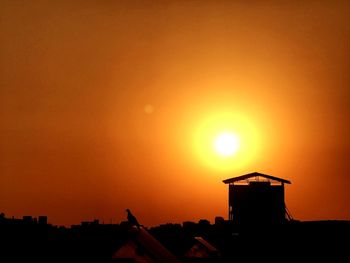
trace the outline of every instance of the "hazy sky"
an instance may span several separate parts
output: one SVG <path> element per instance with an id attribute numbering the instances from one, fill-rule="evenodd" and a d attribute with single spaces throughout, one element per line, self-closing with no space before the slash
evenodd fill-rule
<path id="1" fill-rule="evenodd" d="M 350 179 L 349 175 L 350 151 L 349 124 L 350 102 L 350 3 L 346 1 L 187 1 L 28 1 L 2 0 L 0 5 L 0 208 L 7 216 L 48 215 L 50 223 L 70 225 L 97 218 L 107 223 L 126 220 L 125 208 L 130 208 L 143 224 L 149 226 L 168 222 L 197 221 L 203 217 L 213 222 L 215 216 L 227 216 L 227 186 L 222 183 L 223 179 L 255 171 L 287 179 L 293 182 L 285 188 L 287 206 L 295 218 L 303 220 L 334 219 L 350 219 Z M 241 147 L 241 155 L 231 159 L 224 166 L 205 150 L 213 143 L 204 134 L 225 129 L 226 125 L 239 131 L 244 138 Z"/>

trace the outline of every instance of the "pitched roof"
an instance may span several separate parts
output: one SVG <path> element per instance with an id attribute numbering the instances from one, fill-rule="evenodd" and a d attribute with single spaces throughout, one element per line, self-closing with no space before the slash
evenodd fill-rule
<path id="1" fill-rule="evenodd" d="M 214 253 L 219 253 L 218 249 L 216 248 L 211 244 L 207 241 L 201 237 L 194 237 L 198 242 L 206 248 L 209 252 Z"/>
<path id="2" fill-rule="evenodd" d="M 116 251 L 114 255 L 113 254 L 113 259 L 133 259 L 138 262 L 158 262 L 177 263 L 181 263 L 171 252 L 149 233 L 146 229 L 141 226 L 139 228 L 136 226 L 132 226 L 130 230 L 130 241 L 125 245 Z M 142 256 L 138 255 L 136 251 L 137 248 L 141 248 L 144 253 Z"/>
<path id="3" fill-rule="evenodd" d="M 291 184 L 291 182 L 287 180 L 280 178 L 264 174 L 258 173 L 259 172 L 255 172 L 247 174 L 241 176 L 230 178 L 222 181 L 226 184 L 234 183 L 235 182 L 248 179 L 252 177 L 257 177 L 257 176 L 266 178 L 267 179 L 274 180 L 283 183 Z"/>

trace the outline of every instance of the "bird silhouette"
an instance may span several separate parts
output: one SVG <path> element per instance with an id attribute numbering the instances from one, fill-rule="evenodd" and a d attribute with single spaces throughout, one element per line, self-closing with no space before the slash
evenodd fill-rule
<path id="1" fill-rule="evenodd" d="M 127 215 L 127 219 L 130 224 L 138 227 L 139 229 L 140 227 L 140 225 L 138 221 L 135 216 L 131 213 L 130 209 L 126 209 Z"/>

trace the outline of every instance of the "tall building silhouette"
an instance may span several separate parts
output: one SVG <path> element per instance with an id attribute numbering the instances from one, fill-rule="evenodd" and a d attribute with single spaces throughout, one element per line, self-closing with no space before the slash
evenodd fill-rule
<path id="1" fill-rule="evenodd" d="M 224 180 L 224 183 L 229 185 L 229 220 L 241 224 L 268 223 L 282 223 L 286 221 L 289 216 L 286 208 L 285 201 L 284 184 L 290 184 L 290 181 L 276 177 L 256 172 Z"/>

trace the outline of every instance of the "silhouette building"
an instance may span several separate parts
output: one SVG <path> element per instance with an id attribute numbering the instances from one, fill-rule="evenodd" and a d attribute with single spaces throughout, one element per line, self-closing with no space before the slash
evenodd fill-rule
<path id="1" fill-rule="evenodd" d="M 291 182 L 287 180 L 272 176 L 255 172 L 224 180 L 224 183 L 229 185 L 229 220 L 241 224 L 267 223 L 272 224 L 285 222 L 290 216 L 285 205 L 284 184 L 290 184 Z"/>
<path id="2" fill-rule="evenodd" d="M 38 219 L 38 223 L 42 225 L 47 225 L 48 219 L 47 221 L 47 216 L 39 216 Z"/>

